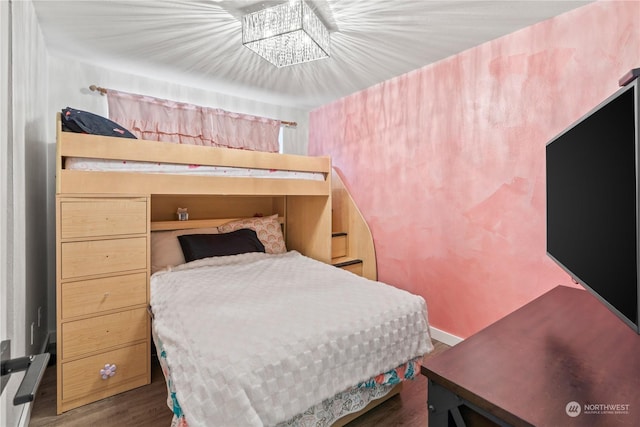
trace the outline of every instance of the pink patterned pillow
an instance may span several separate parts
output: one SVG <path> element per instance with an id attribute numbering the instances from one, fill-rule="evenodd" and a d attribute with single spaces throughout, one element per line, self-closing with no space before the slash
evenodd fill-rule
<path id="1" fill-rule="evenodd" d="M 218 227 L 219 233 L 228 233 L 239 229 L 246 228 L 254 230 L 265 248 L 265 253 L 275 254 L 286 253 L 286 248 L 282 232 L 281 226 L 278 220 L 278 215 L 275 214 L 268 217 L 260 217 L 238 220 L 230 222 Z"/>

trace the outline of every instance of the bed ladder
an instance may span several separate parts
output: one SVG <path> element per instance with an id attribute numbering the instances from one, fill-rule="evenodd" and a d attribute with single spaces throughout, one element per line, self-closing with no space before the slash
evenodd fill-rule
<path id="1" fill-rule="evenodd" d="M 374 244 L 370 230 L 365 220 L 347 189 L 338 171 L 334 168 L 332 174 L 332 237 L 331 241 L 332 251 L 332 264 L 337 267 L 342 268 L 372 280 L 377 280 L 377 271 Z"/>

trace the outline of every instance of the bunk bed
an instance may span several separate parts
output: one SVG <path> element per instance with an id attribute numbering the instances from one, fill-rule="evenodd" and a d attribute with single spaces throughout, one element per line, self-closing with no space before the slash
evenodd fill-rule
<path id="1" fill-rule="evenodd" d="M 167 382 L 169 407 L 174 411 L 174 424 L 194 427 L 217 418 L 219 424 L 247 414 L 207 412 L 217 404 L 202 398 L 219 398 L 217 407 L 255 413 L 236 425 L 303 425 L 313 413 L 338 426 L 399 392 L 403 378 L 412 378 L 422 355 L 431 350 L 425 301 L 420 297 L 330 266 L 331 252 L 331 163 L 328 157 L 310 157 L 187 145 L 64 132 L 58 115 L 56 163 L 57 331 L 58 413 L 150 382 L 150 354 L 155 344 Z M 158 244 L 161 235 L 187 244 L 202 235 L 210 242 L 214 236 L 264 221 L 278 224 L 284 251 L 239 252 L 212 258 L 206 255 L 160 265 L 153 260 L 165 254 Z M 213 369 L 226 353 L 216 343 L 253 332 L 252 343 L 276 342 L 269 355 L 251 359 L 250 370 L 241 374 L 259 382 L 256 404 L 245 396 L 247 392 L 228 369 Z M 319 376 L 303 389 L 305 373 L 331 371 L 330 361 L 339 359 L 358 375 L 354 377 L 339 372 L 327 382 Z M 239 400 L 225 400 L 225 392 L 214 393 L 209 386 L 224 377 L 230 382 L 221 389 L 234 389 Z M 334 323 L 314 316 L 329 308 L 340 300 L 342 308 Z M 266 313 L 241 307 L 247 301 L 271 300 Z M 293 362 L 277 358 L 288 350 L 302 357 L 289 372 L 280 368 Z M 300 341 L 315 335 L 312 348 L 303 348 L 285 340 L 289 332 Z M 362 342 L 338 355 L 335 345 L 366 335 Z M 282 330 L 265 327 L 266 322 L 237 325 L 252 317 L 256 319 L 276 319 Z M 362 406 L 336 411 L 337 402 L 362 400 Z M 286 393 L 277 404 L 268 404 L 273 386 Z M 248 356 L 233 352 L 245 344 L 229 344 L 229 353 L 246 362 Z M 188 208 L 189 220 L 176 220 L 176 208 Z M 377 298 L 375 317 L 363 309 Z M 288 297 L 282 300 L 272 299 L 278 290 Z M 223 335 L 210 335 L 216 346 L 203 337 L 214 331 Z M 249 293 L 239 297 L 229 287 Z M 384 307 L 384 301 L 396 301 L 392 308 Z M 382 331 L 383 337 L 370 336 L 371 331 Z M 268 359 L 260 369 L 257 359 Z M 308 317 L 306 325 L 295 316 Z M 321 329 L 326 322 L 334 328 Z M 254 367 L 264 375 L 255 376 Z"/>

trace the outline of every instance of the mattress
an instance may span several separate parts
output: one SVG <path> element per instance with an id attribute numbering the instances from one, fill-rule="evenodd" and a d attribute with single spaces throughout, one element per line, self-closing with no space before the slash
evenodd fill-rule
<path id="1" fill-rule="evenodd" d="M 176 400 L 190 427 L 209 425 L 274 426 L 292 419 L 306 410 L 381 373 L 388 372 L 431 351 L 432 346 L 428 331 L 427 308 L 423 298 L 381 283 L 372 281 L 290 251 L 284 254 L 253 253 L 199 260 L 154 274 L 151 279 L 151 304 L 154 315 L 153 328 L 154 337 L 161 342 Z"/>
<path id="2" fill-rule="evenodd" d="M 282 170 L 211 166 L 132 161 L 68 157 L 65 161 L 65 169 L 87 171 L 127 172 L 148 173 L 154 173 L 207 176 L 246 177 L 259 178 L 294 179 L 321 181 L 325 179 L 323 173 L 290 171 Z"/>

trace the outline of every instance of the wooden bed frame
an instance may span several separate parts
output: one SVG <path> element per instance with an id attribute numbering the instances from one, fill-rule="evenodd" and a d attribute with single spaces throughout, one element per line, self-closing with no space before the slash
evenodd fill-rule
<path id="1" fill-rule="evenodd" d="M 332 194 L 343 213 L 333 215 L 333 224 L 351 224 L 366 241 L 366 256 L 369 261 L 364 276 L 376 280 L 375 256 L 371 235 L 362 218 L 357 219 L 359 226 L 354 226 L 355 204 L 345 213 L 352 200 L 338 178 L 338 187 L 332 185 L 332 168 L 330 157 L 311 157 L 217 148 L 62 132 L 60 112 L 57 116 L 56 185 L 57 312 L 58 390 L 58 413 L 62 412 L 131 388 L 146 384 L 150 381 L 149 359 L 135 380 L 108 390 L 91 391 L 87 396 L 69 398 L 76 385 L 62 387 L 63 366 L 71 366 L 102 355 L 99 349 L 90 349 L 66 358 L 65 333 L 85 322 L 95 326 L 104 323 L 102 319 L 142 308 L 144 304 L 115 308 L 102 306 L 103 301 L 92 301 L 87 297 L 83 304 L 96 304 L 95 314 L 81 313 L 65 318 L 63 312 L 63 290 L 79 283 L 108 281 L 114 273 L 88 274 L 83 277 L 65 277 L 63 270 L 69 272 L 75 265 L 64 259 L 65 245 L 82 244 L 81 248 L 97 242 L 115 241 L 113 236 L 88 237 L 82 233 L 95 227 L 94 221 L 107 221 L 104 234 L 112 233 L 111 221 L 126 224 L 129 206 L 144 202 L 146 213 L 146 226 L 140 231 L 125 231 L 114 238 L 146 238 L 147 261 L 150 253 L 150 231 L 217 226 L 232 219 L 278 214 L 282 224 L 287 248 L 329 264 L 332 256 Z M 282 170 L 320 173 L 324 178 L 321 182 L 301 179 L 197 176 L 152 173 L 83 171 L 64 169 L 66 157 L 74 157 Z M 103 207 L 102 201 L 124 200 L 122 212 L 112 207 L 96 220 L 92 205 Z M 401 390 L 397 387 L 383 398 L 371 403 L 363 410 L 337 421 L 336 425 L 342 425 L 381 403 Z M 150 262 L 147 267 L 138 269 L 135 274 L 146 276 L 146 305 L 149 299 Z M 189 221 L 176 221 L 177 207 L 188 207 Z M 133 343 L 145 347 L 148 355 L 151 345 L 149 332 L 144 340 L 139 337 Z M 128 342 L 110 347 L 122 351 L 132 344 Z M 117 277 L 125 277 L 134 267 L 115 273 Z M 150 323 L 147 318 L 145 327 L 150 333 Z M 82 257 L 84 248 L 74 252 Z M 89 375 L 78 371 L 74 377 Z M 99 333 L 89 329 L 88 336 Z M 117 257 L 116 253 L 103 256 Z"/>

